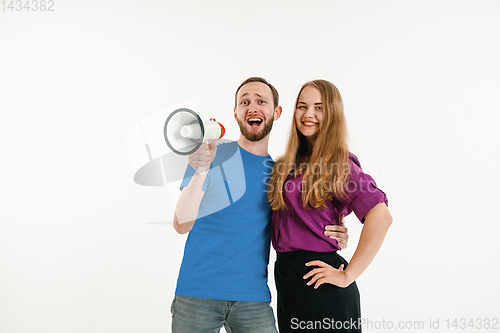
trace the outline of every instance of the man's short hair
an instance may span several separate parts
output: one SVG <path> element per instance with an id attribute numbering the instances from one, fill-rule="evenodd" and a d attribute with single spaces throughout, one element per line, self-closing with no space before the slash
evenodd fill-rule
<path id="1" fill-rule="evenodd" d="M 252 82 L 260 82 L 265 84 L 271 89 L 273 96 L 273 100 L 274 108 L 278 107 L 279 103 L 279 96 L 278 92 L 275 87 L 271 84 L 265 79 L 260 77 L 250 77 L 241 83 L 239 87 L 237 89 L 235 95 L 235 106 L 236 108 L 237 100 L 237 95 L 240 89 L 245 85 Z"/>

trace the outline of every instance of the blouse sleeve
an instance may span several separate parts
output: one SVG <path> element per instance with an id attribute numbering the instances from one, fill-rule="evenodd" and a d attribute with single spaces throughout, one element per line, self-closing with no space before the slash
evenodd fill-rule
<path id="1" fill-rule="evenodd" d="M 364 218 L 367 213 L 378 204 L 383 202 L 388 206 L 388 200 L 386 194 L 381 190 L 377 186 L 374 179 L 369 175 L 363 172 L 359 161 L 354 154 L 350 153 L 350 176 L 346 188 L 346 197 L 342 200 L 346 205 L 350 207 L 360 221 L 364 224 Z"/>

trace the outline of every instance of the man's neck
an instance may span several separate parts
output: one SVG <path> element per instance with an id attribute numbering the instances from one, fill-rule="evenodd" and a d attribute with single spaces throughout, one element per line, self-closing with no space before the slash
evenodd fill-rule
<path id="1" fill-rule="evenodd" d="M 250 141 L 247 139 L 241 134 L 240 133 L 240 137 L 237 141 L 238 145 L 245 150 L 255 155 L 262 156 L 267 156 L 268 154 L 268 149 L 269 135 L 266 136 L 266 137 L 259 141 Z"/>

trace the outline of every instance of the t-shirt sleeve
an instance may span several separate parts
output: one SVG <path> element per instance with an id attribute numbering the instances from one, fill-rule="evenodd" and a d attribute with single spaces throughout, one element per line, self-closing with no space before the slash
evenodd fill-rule
<path id="1" fill-rule="evenodd" d="M 378 204 L 383 202 L 388 206 L 388 200 L 386 195 L 382 190 L 378 188 L 374 179 L 368 174 L 364 173 L 357 158 L 351 154 L 350 159 L 350 176 L 346 188 L 347 197 L 343 199 L 344 203 L 350 207 L 360 221 L 364 224 L 364 218 L 367 213 Z"/>
<path id="2" fill-rule="evenodd" d="M 184 177 L 182 181 L 180 187 L 181 192 L 185 186 L 186 187 L 189 183 L 195 172 L 194 168 L 192 168 L 188 163 L 188 165 L 185 172 Z M 206 192 L 208 186 L 210 174 L 210 172 L 205 179 L 202 189 L 203 192 Z"/>

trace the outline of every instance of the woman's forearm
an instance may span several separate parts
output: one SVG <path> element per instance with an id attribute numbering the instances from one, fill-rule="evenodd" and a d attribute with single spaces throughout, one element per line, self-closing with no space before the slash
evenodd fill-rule
<path id="1" fill-rule="evenodd" d="M 380 203 L 372 209 L 366 214 L 364 224 L 356 250 L 345 272 L 347 286 L 357 279 L 362 274 L 372 261 L 382 245 L 384 239 L 393 219 L 385 203 Z"/>

